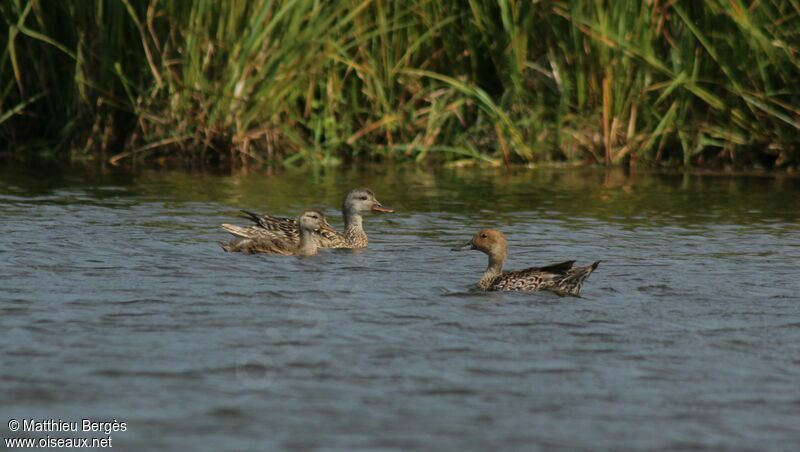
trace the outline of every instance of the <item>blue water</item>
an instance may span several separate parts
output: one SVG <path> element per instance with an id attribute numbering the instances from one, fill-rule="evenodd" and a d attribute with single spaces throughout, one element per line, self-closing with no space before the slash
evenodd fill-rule
<path id="1" fill-rule="evenodd" d="M 127 423 L 127 431 L 112 433 L 114 450 L 262 450 L 266 449 L 383 450 L 631 450 L 798 450 L 800 446 L 800 265 L 800 179 L 791 177 L 636 174 L 595 171 L 495 170 L 377 167 L 360 170 L 290 171 L 276 175 L 222 175 L 143 171 L 135 173 L 7 168 L 0 170 L 0 413 L 3 437 L 43 437 L 45 433 L 9 432 L 8 419 L 119 420 Z M 293 216 L 306 207 L 323 207 L 333 225 L 341 227 L 338 211 L 345 192 L 359 185 L 372 188 L 382 203 L 398 211 L 364 218 L 371 245 L 361 252 L 325 250 L 315 257 L 303 259 L 223 253 L 216 242 L 227 239 L 220 222 L 247 223 L 235 215 L 239 207 Z M 508 270 L 576 258 L 579 262 L 604 261 L 584 285 L 583 298 L 563 298 L 550 294 L 471 293 L 487 262 L 479 252 L 454 253 L 448 250 L 488 225 L 506 231 L 510 244 Z"/>

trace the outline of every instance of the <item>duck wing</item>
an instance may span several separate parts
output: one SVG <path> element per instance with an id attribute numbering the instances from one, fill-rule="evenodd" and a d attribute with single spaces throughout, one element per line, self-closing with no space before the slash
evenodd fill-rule
<path id="1" fill-rule="evenodd" d="M 271 231 L 259 226 L 249 226 L 245 227 L 229 224 L 222 224 L 221 227 L 226 231 L 239 238 L 255 240 L 281 240 L 280 236 L 275 234 Z M 298 241 L 299 243 L 299 236 Z"/>
<path id="2" fill-rule="evenodd" d="M 296 219 L 274 216 L 267 214 L 261 214 L 246 210 L 241 210 L 241 212 L 245 214 L 245 217 L 253 221 L 260 226 L 269 229 L 275 227 L 280 227 L 280 225 L 292 225 L 297 226 Z"/>
<path id="3" fill-rule="evenodd" d="M 278 239 L 299 243 L 299 227 L 295 219 L 274 216 L 267 214 L 259 214 L 245 210 L 241 211 L 257 224 L 254 228 L 263 229 L 263 232 L 268 233 Z"/>
<path id="4" fill-rule="evenodd" d="M 522 271 L 536 271 L 546 273 L 561 274 L 565 274 L 571 270 L 575 262 L 574 260 L 559 263 L 537 268 L 530 268 Z"/>

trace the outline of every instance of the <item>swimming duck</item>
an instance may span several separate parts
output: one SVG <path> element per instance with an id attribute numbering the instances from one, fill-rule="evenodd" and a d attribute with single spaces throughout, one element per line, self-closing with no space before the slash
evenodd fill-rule
<path id="1" fill-rule="evenodd" d="M 267 234 L 258 235 L 253 233 L 252 228 L 245 228 L 229 224 L 222 224 L 223 229 L 238 237 L 226 244 L 222 244 L 223 249 L 228 252 L 261 253 L 283 255 L 310 256 L 317 254 L 318 244 L 315 237 L 323 233 L 331 234 L 336 232 L 326 221 L 324 214 L 316 210 L 306 210 L 294 221 L 299 225 L 298 232 L 299 237 L 297 241 L 281 240 L 277 237 Z"/>
<path id="2" fill-rule="evenodd" d="M 373 192 L 368 189 L 363 188 L 350 191 L 344 201 L 342 210 L 345 226 L 344 232 L 340 233 L 335 230 L 323 230 L 312 237 L 320 248 L 342 248 L 355 249 L 368 247 L 368 238 L 362 226 L 362 214 L 370 212 L 378 212 L 391 213 L 395 210 L 384 207 L 376 198 Z M 299 230 L 295 219 L 277 217 L 267 214 L 259 214 L 244 210 L 242 211 L 258 225 L 247 228 L 248 234 L 272 236 L 281 241 L 292 243 L 299 241 Z"/>
<path id="3" fill-rule="evenodd" d="M 475 234 L 469 242 L 462 246 L 453 248 L 454 251 L 469 250 L 477 250 L 481 251 L 489 256 L 489 264 L 488 268 L 481 278 L 477 286 L 480 290 L 489 291 L 526 291 L 531 292 L 543 290 L 551 291 L 561 295 L 568 295 L 579 296 L 583 281 L 598 267 L 599 261 L 585 267 L 573 267 L 575 261 L 568 261 L 543 267 L 534 267 L 516 271 L 502 272 L 503 265 L 507 255 L 507 240 L 502 232 L 491 229 L 484 229 Z"/>

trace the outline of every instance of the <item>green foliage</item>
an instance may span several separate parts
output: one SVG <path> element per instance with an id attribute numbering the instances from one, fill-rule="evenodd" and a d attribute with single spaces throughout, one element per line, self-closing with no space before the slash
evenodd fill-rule
<path id="1" fill-rule="evenodd" d="M 162 0 L 77 0 L 69 2 L 6 0 L 0 8 L 0 124 L 0 141 L 15 144 L 41 139 L 60 152 L 113 161 L 171 155 L 203 159 L 335 163 L 344 159 L 503 159 L 507 162 L 593 159 L 610 165 L 629 160 L 691 164 L 724 163 L 786 167 L 800 161 L 800 3 L 796 0 L 764 0 L 747 4 L 740 0 L 615 2 L 596 0 L 547 1 L 481 0 L 458 1 L 318 0 L 252 0 L 173 2 Z"/>

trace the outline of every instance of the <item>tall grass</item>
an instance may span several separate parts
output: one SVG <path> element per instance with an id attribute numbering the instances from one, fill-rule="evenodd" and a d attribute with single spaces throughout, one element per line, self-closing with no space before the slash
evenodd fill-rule
<path id="1" fill-rule="evenodd" d="M 161 156 L 183 156 L 204 160 L 229 159 L 246 163 L 276 160 L 333 163 L 346 159 L 493 159 L 506 161 L 587 160 L 613 164 L 631 161 L 673 164 L 728 164 L 796 166 L 800 158 L 800 3 L 796 0 L 741 0 L 612 2 L 596 0 L 549 1 L 477 0 L 342 0 L 250 0 L 179 2 L 160 0 L 75 0 L 71 2 L 8 0 L 0 4 L 0 18 L 7 32 L 0 31 L 0 140 L 14 146 L 34 140 L 62 153 L 117 162 Z"/>

